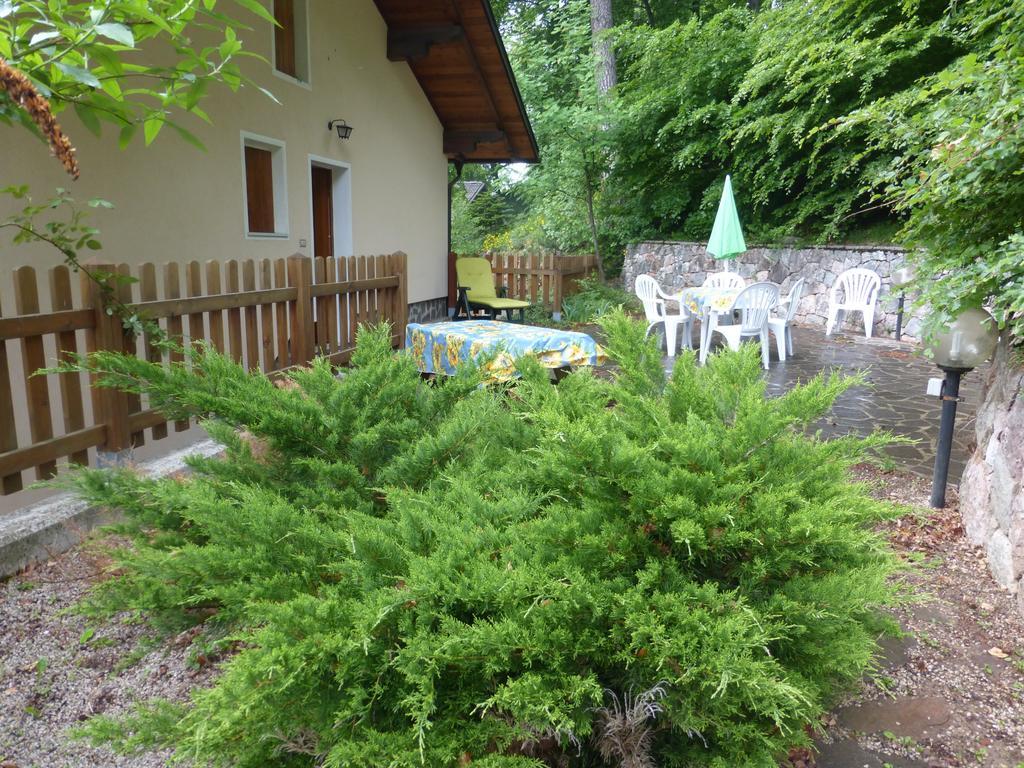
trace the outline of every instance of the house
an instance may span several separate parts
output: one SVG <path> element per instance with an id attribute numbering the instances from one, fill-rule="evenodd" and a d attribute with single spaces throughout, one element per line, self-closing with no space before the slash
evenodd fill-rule
<path id="1" fill-rule="evenodd" d="M 121 151 L 112 132 L 97 139 L 67 110 L 59 117 L 77 149 L 82 178 L 72 184 L 42 146 L 24 130 L 6 127 L 0 185 L 29 183 L 37 199 L 68 186 L 76 199 L 106 198 L 116 209 L 95 212 L 104 262 L 127 263 L 280 257 L 298 253 L 320 256 L 404 252 L 408 253 L 408 296 L 412 318 L 443 317 L 448 289 L 447 230 L 448 162 L 536 162 L 537 148 L 488 0 L 264 0 L 282 26 L 276 28 L 252 15 L 243 45 L 267 60 L 250 59 L 243 65 L 248 76 L 275 95 L 278 104 L 250 86 L 234 94 L 225 89 L 212 93 L 203 105 L 213 123 L 188 123 L 207 148 L 204 153 L 170 133 L 147 148 L 139 140 Z M 6 238 L 0 243 L 0 306 L 12 307 L 8 271 L 27 262 L 44 269 L 60 262 L 58 253 L 42 245 L 12 246 Z M 12 201 L 0 198 L 0 217 L 14 208 Z"/>
<path id="2" fill-rule="evenodd" d="M 473 202 L 484 189 L 486 186 L 485 182 L 479 181 L 466 181 L 461 183 L 465 192 L 468 202 Z"/>

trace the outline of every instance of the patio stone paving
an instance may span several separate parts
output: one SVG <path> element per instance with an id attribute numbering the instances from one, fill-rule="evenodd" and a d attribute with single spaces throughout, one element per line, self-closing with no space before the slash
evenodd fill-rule
<path id="1" fill-rule="evenodd" d="M 770 394 L 779 394 L 823 371 L 838 371 L 849 375 L 866 369 L 869 386 L 851 389 L 839 398 L 832 413 L 819 426 L 826 435 L 867 434 L 879 429 L 917 440 L 916 444 L 891 446 L 886 450 L 901 467 L 928 478 L 932 473 L 939 422 L 940 406 L 938 399 L 925 394 L 928 379 L 942 375 L 940 371 L 919 353 L 916 345 L 887 340 L 838 335 L 828 339 L 820 328 L 794 327 L 794 356 L 783 363 L 778 360 L 773 336 L 770 367 L 766 375 Z M 958 483 L 974 444 L 974 419 L 980 395 L 981 374 L 973 370 L 962 379 L 949 478 L 949 483 Z M 671 368 L 671 361 L 665 357 L 666 367 Z"/>

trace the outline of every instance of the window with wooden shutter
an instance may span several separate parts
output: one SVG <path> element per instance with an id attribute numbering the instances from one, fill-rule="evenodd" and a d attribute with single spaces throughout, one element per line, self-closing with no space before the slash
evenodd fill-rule
<path id="1" fill-rule="evenodd" d="M 275 233 L 273 156 L 270 150 L 251 146 L 245 146 L 245 172 L 248 227 L 249 233 Z"/>
<path id="2" fill-rule="evenodd" d="M 275 27 L 275 67 L 278 71 L 298 79 L 299 75 L 296 64 L 296 38 L 297 34 L 295 0 L 274 0 L 274 16 L 279 25 Z"/>
<path id="3" fill-rule="evenodd" d="M 244 184 L 244 218 L 246 235 L 252 237 L 288 237 L 288 209 L 285 161 L 285 145 L 280 140 L 243 131 L 241 135 Z"/>

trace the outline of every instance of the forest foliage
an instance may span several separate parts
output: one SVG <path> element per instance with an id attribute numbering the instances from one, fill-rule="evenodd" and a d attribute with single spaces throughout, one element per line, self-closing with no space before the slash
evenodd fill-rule
<path id="1" fill-rule="evenodd" d="M 124 510 L 135 543 L 114 553 L 117 577 L 102 583 L 87 609 L 102 615 L 138 610 L 165 633 L 199 626 L 205 651 L 222 668 L 212 687 L 195 691 L 189 705 L 147 701 L 126 719 L 95 718 L 83 728 L 91 737 L 129 750 L 171 746 L 186 763 L 241 768 L 447 766 L 773 766 L 789 746 L 802 743 L 839 687 L 860 678 L 876 652 L 881 607 L 894 599 L 891 555 L 873 525 L 889 511 L 849 478 L 848 468 L 886 438 L 822 440 L 806 431 L 855 380 L 821 376 L 778 398 L 766 398 L 757 356 L 748 351 L 718 355 L 704 368 L 687 352 L 667 379 L 658 352 L 639 326 L 614 311 L 603 323 L 621 373 L 612 381 L 581 369 L 553 387 L 542 369 L 524 360 L 518 383 L 482 389 L 474 369 L 435 385 L 422 381 L 410 356 L 391 352 L 389 328 L 362 329 L 352 367 L 340 376 L 325 360 L 289 374 L 281 387 L 208 349 L 171 368 L 102 352 L 80 362 L 105 384 L 144 392 L 169 416 L 199 415 L 226 449 L 224 457 L 191 460 L 192 475 L 153 481 L 129 472 L 86 471 L 75 482 L 88 501 Z"/>
<path id="2" fill-rule="evenodd" d="M 603 98 L 593 83 L 588 0 L 506 4 L 504 21 L 511 57 L 540 143 L 543 160 L 515 190 L 530 204 L 518 225 L 520 240 L 569 249 L 591 248 L 584 191 L 595 185 L 600 238 L 612 254 L 626 243 L 661 238 L 707 239 L 724 174 L 733 176 L 744 223 L 754 241 L 836 238 L 894 217 L 891 207 L 872 208 L 871 201 L 892 151 L 869 140 L 871 125 L 856 124 L 837 131 L 835 120 L 917 85 L 921 79 L 943 70 L 968 50 L 970 41 L 952 27 L 947 0 L 919 0 L 897 3 L 886 0 L 790 0 L 751 11 L 749 2 L 661 3 L 651 16 L 624 2 L 616 7 L 619 24 L 613 31 L 619 74 L 619 85 Z"/>
<path id="3" fill-rule="evenodd" d="M 752 242 L 870 240 L 874 231 L 912 249 L 919 266 L 919 300 L 935 308 L 933 327 L 963 306 L 988 300 L 1004 322 L 1017 325 L 1024 308 L 1024 129 L 1024 29 L 1022 4 L 985 0 L 787 0 L 760 3 L 743 0 L 634 2 L 617 0 L 614 7 L 618 85 L 602 98 L 594 84 L 587 0 L 498 1 L 510 54 L 540 145 L 543 162 L 501 193 L 518 199 L 524 208 L 503 221 L 512 247 L 547 247 L 572 251 L 600 249 L 614 270 L 627 244 L 654 239 L 707 239 L 724 175 L 731 172 L 743 223 Z M 588 195 L 592 187 L 597 238 L 588 227 Z"/>

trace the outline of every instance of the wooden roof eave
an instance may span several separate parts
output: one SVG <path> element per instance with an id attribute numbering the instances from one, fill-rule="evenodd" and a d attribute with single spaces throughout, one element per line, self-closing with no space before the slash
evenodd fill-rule
<path id="1" fill-rule="evenodd" d="M 388 26 L 388 55 L 391 60 L 407 62 L 444 128 L 444 152 L 451 161 L 490 163 L 518 162 L 535 163 L 539 161 L 539 150 L 497 24 L 487 0 L 426 0 L 419 2 L 400 0 L 374 0 Z"/>

